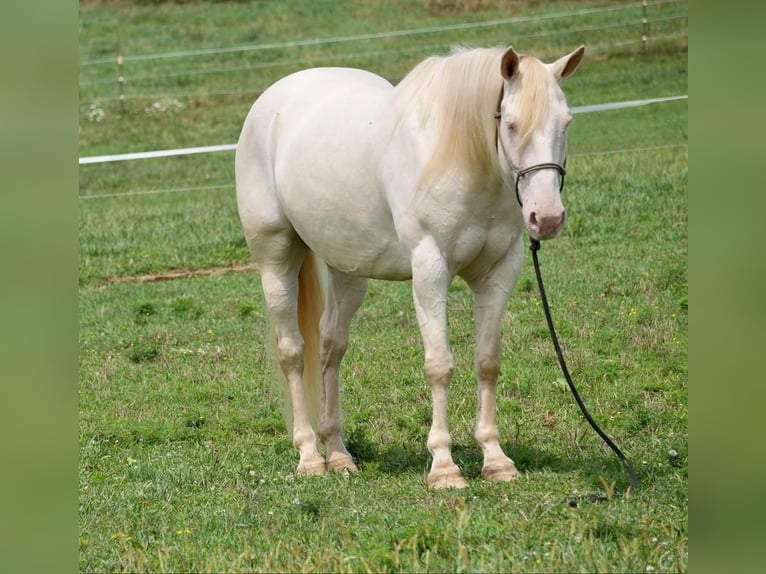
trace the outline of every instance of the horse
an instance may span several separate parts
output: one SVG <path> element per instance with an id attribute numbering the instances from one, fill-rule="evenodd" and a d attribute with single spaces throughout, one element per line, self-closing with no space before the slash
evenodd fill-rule
<path id="1" fill-rule="evenodd" d="M 362 303 L 370 280 L 412 281 L 412 294 L 424 350 L 424 371 L 432 396 L 432 420 L 427 442 L 432 461 L 426 483 L 433 488 L 464 488 L 468 484 L 453 460 L 447 416 L 448 389 L 455 365 L 447 334 L 447 292 L 454 277 L 462 277 L 474 294 L 475 370 L 478 381 L 478 411 L 474 436 L 483 453 L 482 477 L 489 481 L 511 481 L 520 474 L 500 445 L 496 417 L 496 392 L 500 366 L 501 320 L 523 265 L 523 229 L 536 241 L 556 237 L 567 217 L 561 199 L 567 151 L 567 129 L 572 117 L 559 82 L 573 74 L 584 55 L 584 45 L 549 64 L 507 48 L 457 48 L 447 55 L 425 58 L 396 85 L 369 71 L 336 66 L 297 71 L 275 82 L 257 98 L 246 116 L 236 148 L 235 169 L 238 211 L 248 248 L 259 269 L 264 297 L 274 333 L 277 357 L 292 408 L 292 441 L 299 454 L 298 475 L 314 475 L 332 471 L 357 472 L 357 465 L 343 442 L 339 403 L 340 365 L 347 348 L 352 318 Z"/>

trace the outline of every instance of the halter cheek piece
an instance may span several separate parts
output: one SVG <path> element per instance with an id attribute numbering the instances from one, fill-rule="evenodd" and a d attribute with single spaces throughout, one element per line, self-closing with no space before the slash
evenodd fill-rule
<path id="1" fill-rule="evenodd" d="M 545 169 L 554 169 L 560 174 L 560 184 L 559 193 L 563 192 L 564 180 L 566 173 L 565 167 L 566 165 L 566 157 L 564 161 L 564 166 L 550 162 L 537 164 L 520 170 L 511 164 L 513 169 L 516 173 L 515 188 L 515 192 L 517 200 L 520 206 L 523 207 L 519 191 L 519 183 L 521 179 L 531 173 Z M 499 111 L 494 113 L 494 117 L 499 122 L 501 115 Z"/>

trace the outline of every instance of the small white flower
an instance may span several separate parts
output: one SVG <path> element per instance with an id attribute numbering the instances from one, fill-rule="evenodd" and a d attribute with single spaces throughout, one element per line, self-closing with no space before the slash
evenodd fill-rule
<path id="1" fill-rule="evenodd" d="M 88 119 L 98 123 L 104 120 L 106 115 L 105 111 L 99 106 L 97 102 L 91 102 L 88 109 L 87 114 Z"/>
<path id="2" fill-rule="evenodd" d="M 144 109 L 145 113 L 150 114 L 157 114 L 176 111 L 185 108 L 184 104 L 174 98 L 164 98 L 154 102 Z"/>
<path id="3" fill-rule="evenodd" d="M 672 458 L 674 458 L 678 456 L 678 452 L 674 449 L 670 449 L 668 452 L 668 456 Z"/>

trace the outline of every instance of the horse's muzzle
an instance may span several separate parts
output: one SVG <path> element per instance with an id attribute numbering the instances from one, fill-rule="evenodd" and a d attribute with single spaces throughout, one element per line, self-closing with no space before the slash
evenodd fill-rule
<path id="1" fill-rule="evenodd" d="M 541 240 L 550 239 L 556 237 L 563 227 L 566 219 L 566 213 L 564 209 L 560 211 L 552 214 L 539 214 L 534 211 L 530 212 L 526 222 L 527 227 L 530 234 L 534 239 Z"/>

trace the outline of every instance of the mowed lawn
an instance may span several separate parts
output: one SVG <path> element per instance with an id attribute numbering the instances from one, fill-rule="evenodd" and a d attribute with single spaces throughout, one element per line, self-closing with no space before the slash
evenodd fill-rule
<path id="1" fill-rule="evenodd" d="M 80 568 L 84 572 L 354 571 L 685 572 L 688 565 L 688 471 L 687 102 L 682 100 L 625 109 L 578 114 L 570 130 L 567 185 L 563 194 L 569 220 L 560 238 L 543 244 L 540 257 L 556 324 L 574 379 L 593 415 L 633 462 L 639 481 L 637 490 L 625 496 L 628 483 L 623 467 L 584 421 L 559 372 L 528 260 L 505 317 L 497 414 L 503 446 L 523 473 L 514 484 L 491 484 L 481 480 L 481 454 L 472 437 L 477 401 L 473 362 L 472 294 L 459 279 L 449 291 L 450 338 L 457 363 L 450 393 L 450 422 L 455 458 L 470 483 L 465 491 L 428 491 L 425 479 L 430 463 L 426 442 L 432 408 L 409 283 L 374 282 L 354 322 L 341 395 L 347 442 L 361 469 L 358 474 L 303 478 L 294 475 L 297 458 L 284 423 L 282 393 L 268 353 L 268 325 L 256 269 L 231 271 L 250 262 L 235 210 L 232 152 L 87 165 L 80 167 Z M 447 52 L 451 45 L 509 45 L 550 60 L 584 43 L 588 51 L 579 71 L 563 85 L 572 106 L 687 94 L 686 2 L 650 3 L 651 34 L 646 53 L 641 50 L 640 2 L 630 11 L 615 2 L 365 2 L 181 3 L 81 2 L 80 156 L 234 143 L 253 98 L 274 79 L 301 67 L 328 64 L 362 66 L 396 80 L 426 54 Z M 203 54 L 207 50 L 423 28 L 524 16 L 519 23 L 372 39 Z M 125 104 L 120 110 L 116 63 L 97 63 L 120 48 L 125 52 Z M 622 494 L 606 502 L 569 506 L 568 500 L 593 493 Z M 174 52 L 196 54 L 139 59 Z"/>

